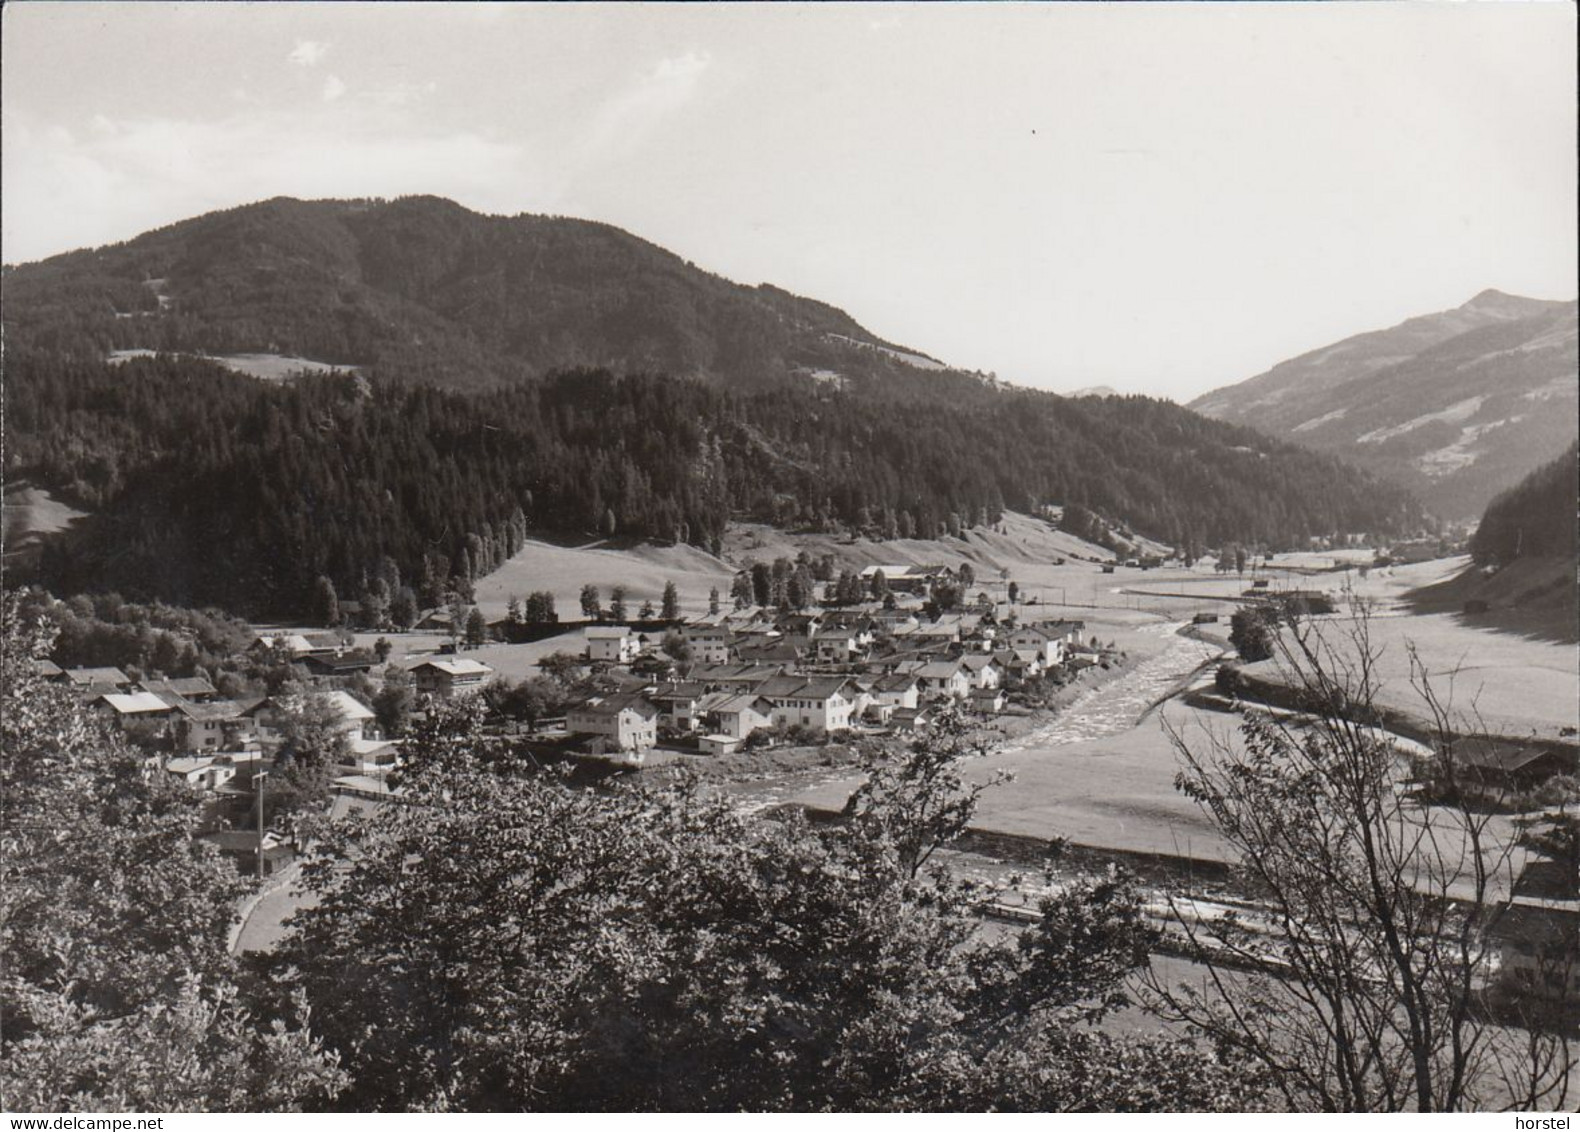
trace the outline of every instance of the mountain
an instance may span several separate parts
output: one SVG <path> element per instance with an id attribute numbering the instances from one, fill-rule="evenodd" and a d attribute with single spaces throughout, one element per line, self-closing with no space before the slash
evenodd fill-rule
<path id="1" fill-rule="evenodd" d="M 1577 303 L 1528 299 L 1488 290 L 1453 310 L 1414 318 L 1389 329 L 1360 334 L 1277 365 L 1262 375 L 1199 397 L 1189 407 L 1218 419 L 1247 425 L 1344 458 L 1411 489 L 1431 511 L 1444 518 L 1460 520 L 1475 518 L 1493 497 L 1563 449 L 1576 435 L 1580 398 L 1577 359 Z"/>
<path id="2" fill-rule="evenodd" d="M 834 307 L 767 285 L 748 287 L 706 272 L 672 253 L 610 225 L 560 217 L 479 215 L 442 198 L 413 197 L 387 201 L 308 201 L 280 198 L 183 221 L 123 243 L 5 269 L 5 328 L 12 342 L 99 357 L 116 350 L 283 355 L 360 368 L 378 376 L 468 389 L 579 366 L 657 372 L 746 386 L 791 377 L 829 382 L 945 367 L 936 360 L 879 338 Z"/>
<path id="3" fill-rule="evenodd" d="M 873 337 L 840 310 L 769 287 L 744 287 L 701 272 L 674 255 L 611 227 L 546 217 L 482 218 L 448 202 L 422 198 L 394 202 L 274 201 L 197 218 L 118 245 L 6 270 L 6 474 L 85 514 L 42 545 L 34 576 L 58 593 L 115 589 L 127 596 L 291 616 L 324 577 L 345 596 L 363 594 L 372 577 L 402 577 L 428 599 L 469 587 L 519 548 L 527 530 L 685 542 L 717 552 L 731 520 L 879 539 L 935 537 L 997 523 L 1003 512 L 1096 514 L 1106 527 L 1178 546 L 1241 541 L 1278 549 L 1349 532 L 1409 533 L 1423 518 L 1409 495 L 1326 456 L 1147 397 L 1066 397 L 1002 384 Z"/>

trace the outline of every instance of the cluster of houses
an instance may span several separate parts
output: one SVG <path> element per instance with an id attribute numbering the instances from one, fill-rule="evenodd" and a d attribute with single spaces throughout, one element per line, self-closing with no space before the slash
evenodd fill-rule
<path id="1" fill-rule="evenodd" d="M 693 738 L 704 753 L 727 753 L 764 729 L 825 736 L 858 729 L 909 731 L 924 728 L 937 705 L 951 702 L 986 717 L 1005 710 L 1007 689 L 1058 667 L 1078 668 L 1099 663 L 1100 651 L 1082 641 L 1084 622 L 1059 620 L 1003 624 L 979 612 L 949 613 L 927 620 L 913 610 L 898 608 L 781 613 L 754 608 L 693 619 L 675 630 L 689 648 L 689 662 L 677 679 L 642 676 L 644 659 L 656 655 L 663 634 L 645 634 L 625 626 L 590 626 L 586 631 L 586 655 L 620 690 L 592 698 L 568 711 L 565 728 L 594 754 L 637 763 L 658 742 L 660 729 Z M 914 581 L 921 593 L 931 581 L 925 567 L 893 567 L 890 586 L 899 591 Z"/>
<path id="2" fill-rule="evenodd" d="M 34 663 L 44 680 L 70 687 L 94 710 L 101 712 L 123 731 L 161 751 L 159 763 L 166 775 L 220 796 L 253 797 L 254 779 L 265 773 L 284 737 L 281 724 L 302 705 L 298 696 L 268 696 L 239 699 L 223 696 L 207 678 L 134 679 L 117 667 L 63 668 L 42 658 Z M 383 737 L 371 707 L 346 689 L 315 691 L 344 741 L 335 786 L 352 793 L 376 796 L 385 792 L 383 779 L 398 766 L 400 741 Z M 369 671 L 377 661 L 352 651 L 338 634 L 262 634 L 250 648 L 259 652 L 273 652 L 318 676 L 348 677 Z M 434 656 L 408 667 L 416 691 L 445 698 L 480 689 L 493 675 L 492 668 L 473 659 L 456 656 Z"/>

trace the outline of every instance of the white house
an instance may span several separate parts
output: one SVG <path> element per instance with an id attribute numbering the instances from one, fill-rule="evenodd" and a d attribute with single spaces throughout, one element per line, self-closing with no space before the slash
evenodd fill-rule
<path id="1" fill-rule="evenodd" d="M 946 696 L 956 699 L 963 699 L 971 692 L 972 681 L 965 666 L 958 660 L 941 660 L 921 664 L 909 674 L 916 676 L 923 696 Z"/>
<path id="2" fill-rule="evenodd" d="M 727 629 L 717 626 L 688 625 L 683 631 L 683 636 L 692 649 L 694 663 L 709 665 L 720 665 L 729 663 L 731 654 L 731 634 Z"/>
<path id="3" fill-rule="evenodd" d="M 893 708 L 914 709 L 919 705 L 920 684 L 915 676 L 907 673 L 894 673 L 879 678 L 874 682 L 872 690 L 878 703 Z"/>
<path id="4" fill-rule="evenodd" d="M 1049 667 L 1062 663 L 1066 653 L 1066 644 L 1062 636 L 1039 626 L 1018 626 L 1009 636 L 1010 647 L 1019 653 L 1025 650 L 1035 651 L 1043 667 Z"/>
<path id="5" fill-rule="evenodd" d="M 992 655 L 979 653 L 970 653 L 961 657 L 961 664 L 966 670 L 971 680 L 973 691 L 998 689 L 1002 684 L 1004 672 L 1002 668 Z"/>
<path id="6" fill-rule="evenodd" d="M 640 639 L 625 626 L 589 626 L 586 630 L 586 654 L 589 660 L 625 664 L 635 659 L 641 652 Z"/>
<path id="7" fill-rule="evenodd" d="M 837 676 L 808 678 L 786 675 L 769 680 L 757 692 L 772 705 L 774 724 L 786 726 L 800 726 L 829 733 L 849 729 L 855 711 L 856 691 L 847 678 Z"/>
<path id="8" fill-rule="evenodd" d="M 657 741 L 657 723 L 660 713 L 658 707 L 640 695 L 624 694 L 596 697 L 568 712 L 566 726 L 569 733 L 592 736 L 594 753 L 602 754 L 612 750 L 640 753 L 655 746 Z"/>

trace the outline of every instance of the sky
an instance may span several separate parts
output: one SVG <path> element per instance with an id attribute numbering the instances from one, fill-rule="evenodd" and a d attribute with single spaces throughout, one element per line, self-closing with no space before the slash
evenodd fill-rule
<path id="1" fill-rule="evenodd" d="M 8 264 L 122 239 L 190 216 L 267 197 L 446 196 L 480 212 L 572 215 L 616 224 L 736 281 L 773 284 L 841 306 L 877 336 L 1013 382 L 1065 391 L 1100 385 L 1184 400 L 1350 334 L 1460 304 L 1485 288 L 1569 300 L 1577 292 L 1575 7 L 1568 2 L 1404 2 L 1392 4 L 397 4 L 9 3 L 4 6 L 0 254 Z"/>

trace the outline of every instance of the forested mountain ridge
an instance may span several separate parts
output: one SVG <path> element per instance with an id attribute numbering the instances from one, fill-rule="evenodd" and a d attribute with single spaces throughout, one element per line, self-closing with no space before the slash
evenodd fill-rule
<path id="1" fill-rule="evenodd" d="M 320 575 L 357 595 L 386 556 L 430 598 L 484 575 L 518 547 L 528 528 L 682 541 L 715 550 L 730 518 L 756 518 L 782 526 L 929 538 L 1049 504 L 1078 504 L 1173 544 L 1248 540 L 1279 548 L 1338 531 L 1410 531 L 1421 519 L 1409 498 L 1334 460 L 1146 398 L 1069 399 L 975 383 L 941 393 L 942 374 L 919 374 L 912 396 L 798 383 L 741 392 L 671 377 L 573 371 L 474 394 L 346 375 L 309 377 L 282 384 L 256 381 L 200 359 L 162 356 L 116 364 L 14 350 L 8 358 L 7 473 L 29 475 L 93 514 L 46 544 L 38 573 L 58 593 L 91 588 L 256 613 L 297 613 Z"/>
<path id="2" fill-rule="evenodd" d="M 1390 329 L 1361 334 L 1279 364 L 1264 374 L 1202 396 L 1189 406 L 1212 417 L 1250 426 L 1344 458 L 1411 489 L 1439 518 L 1473 520 L 1494 496 L 1555 455 L 1580 432 L 1580 381 L 1577 377 L 1577 303 L 1536 300 L 1486 290 L 1458 308 L 1412 319 Z"/>
<path id="3" fill-rule="evenodd" d="M 285 616 L 301 610 L 320 576 L 357 595 L 388 558 L 425 599 L 468 588 L 518 547 L 527 529 L 681 541 L 716 550 L 732 517 L 828 531 L 929 538 L 1049 504 L 1078 505 L 1165 543 L 1303 545 L 1312 535 L 1411 531 L 1422 519 L 1412 500 L 1333 460 L 1147 397 L 1066 399 L 953 369 L 875 337 L 838 309 L 767 286 L 742 287 L 610 226 L 546 217 L 484 217 L 434 197 L 387 202 L 274 200 L 188 220 L 120 244 L 5 270 L 6 475 L 25 476 L 92 514 L 46 544 L 37 571 L 57 593 L 87 588 Z M 202 357 L 255 352 L 339 364 L 357 372 L 269 383 L 242 376 Z"/>
<path id="4" fill-rule="evenodd" d="M 373 375 L 456 388 L 479 388 L 577 366 L 656 372 L 740 386 L 814 374 L 854 379 L 942 365 L 871 334 L 841 310 L 773 287 L 735 284 L 611 225 L 560 217 L 479 215 L 441 198 L 413 197 L 389 201 L 307 201 L 279 198 L 182 221 L 126 242 L 5 269 L 5 325 L 10 342 L 91 357 L 126 349 L 215 354 L 277 353 L 355 367 Z"/>

